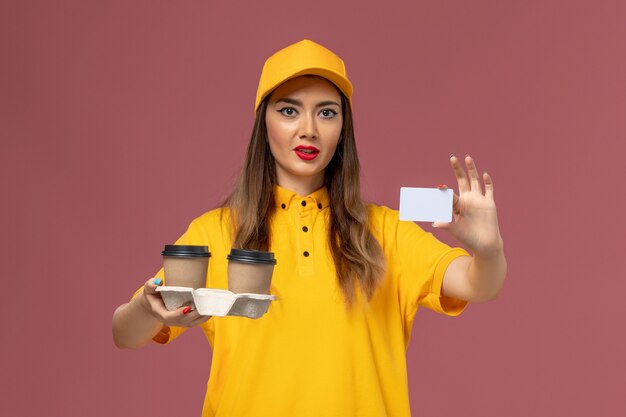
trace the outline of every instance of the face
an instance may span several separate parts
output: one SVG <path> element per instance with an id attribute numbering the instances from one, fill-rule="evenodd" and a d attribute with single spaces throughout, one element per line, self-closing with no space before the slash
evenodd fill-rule
<path id="1" fill-rule="evenodd" d="M 324 182 L 324 170 L 331 160 L 338 144 L 343 124 L 340 93 L 332 83 L 323 78 L 314 76 L 301 76 L 286 82 L 273 91 L 269 98 L 266 114 L 266 122 L 269 146 L 276 161 L 276 169 L 278 185 L 299 193 L 305 195 L 321 187 Z"/>

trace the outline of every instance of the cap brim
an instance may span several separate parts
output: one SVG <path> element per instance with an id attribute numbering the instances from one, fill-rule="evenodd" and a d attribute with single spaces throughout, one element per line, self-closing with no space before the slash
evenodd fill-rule
<path id="1" fill-rule="evenodd" d="M 263 96 L 259 98 L 258 102 L 255 108 L 256 111 L 265 98 L 269 96 L 279 86 L 292 79 L 305 75 L 312 75 L 319 76 L 328 80 L 334 84 L 349 100 L 351 104 L 351 97 L 353 88 L 351 83 L 342 75 L 325 68 L 309 68 L 297 72 L 290 76 L 271 86 Z"/>

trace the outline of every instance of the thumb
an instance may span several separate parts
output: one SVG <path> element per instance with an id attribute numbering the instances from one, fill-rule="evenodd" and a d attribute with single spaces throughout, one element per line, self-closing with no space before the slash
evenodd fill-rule
<path id="1" fill-rule="evenodd" d="M 435 222 L 430 225 L 434 228 L 440 229 L 444 229 L 445 230 L 450 228 L 451 226 L 452 228 L 452 223 L 448 222 Z"/>
<path id="2" fill-rule="evenodd" d="M 454 237 L 457 238 L 457 236 L 458 224 L 454 221 L 450 222 L 436 222 L 432 223 L 432 227 L 438 229 L 444 230 Z"/>

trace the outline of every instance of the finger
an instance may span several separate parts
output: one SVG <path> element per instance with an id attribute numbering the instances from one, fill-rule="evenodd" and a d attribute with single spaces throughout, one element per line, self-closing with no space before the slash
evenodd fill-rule
<path id="1" fill-rule="evenodd" d="M 494 191 L 493 182 L 491 177 L 487 172 L 483 172 L 483 179 L 485 186 L 485 196 L 493 201 L 494 197 Z"/>
<path id="2" fill-rule="evenodd" d="M 189 307 L 183 307 L 181 312 L 181 316 L 177 319 L 180 321 L 180 325 L 186 327 L 192 327 L 201 323 L 207 320 L 209 316 L 204 316 L 200 315 L 197 309 L 193 310 Z"/>
<path id="3" fill-rule="evenodd" d="M 472 158 L 468 155 L 466 155 L 465 160 L 465 164 L 466 164 L 470 180 L 472 191 L 478 191 L 482 196 L 483 192 L 480 184 L 479 175 L 475 164 Z"/>
<path id="4" fill-rule="evenodd" d="M 151 279 L 147 280 L 144 286 L 144 292 L 147 294 L 156 294 L 156 289 L 157 287 L 162 285 L 163 283 L 162 279 L 160 278 L 149 278 Z"/>
<path id="5" fill-rule="evenodd" d="M 448 188 L 448 186 L 444 184 L 441 184 L 441 183 L 437 185 L 437 188 L 440 190 L 447 190 Z"/>
<path id="6" fill-rule="evenodd" d="M 167 310 L 163 305 L 163 308 L 160 307 L 156 307 L 154 313 L 158 315 L 160 320 L 168 325 L 173 326 L 187 327 L 189 322 L 193 321 L 193 319 L 197 318 L 197 312 L 196 315 L 190 314 L 192 311 L 189 306 L 182 306 L 173 311 Z M 188 311 L 188 313 L 184 313 L 184 311 Z"/>
<path id="7" fill-rule="evenodd" d="M 467 192 L 470 191 L 470 187 L 467 176 L 465 172 L 461 166 L 459 160 L 453 154 L 450 158 L 450 163 L 453 169 L 456 178 L 458 183 L 459 193 Z"/>

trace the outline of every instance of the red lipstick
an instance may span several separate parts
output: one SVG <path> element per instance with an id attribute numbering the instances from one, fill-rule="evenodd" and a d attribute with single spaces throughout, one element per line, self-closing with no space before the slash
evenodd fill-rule
<path id="1" fill-rule="evenodd" d="M 299 146 L 298 146 L 293 149 L 297 156 L 303 160 L 308 160 L 306 161 L 312 160 L 316 158 L 320 151 L 316 148 L 312 146 L 307 146 L 301 145 Z"/>

